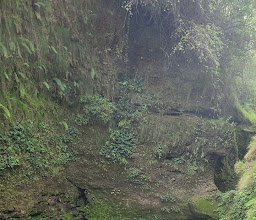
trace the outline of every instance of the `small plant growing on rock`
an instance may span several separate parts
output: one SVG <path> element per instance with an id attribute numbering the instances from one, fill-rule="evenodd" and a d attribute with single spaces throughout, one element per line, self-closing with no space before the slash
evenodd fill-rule
<path id="1" fill-rule="evenodd" d="M 101 97 L 97 95 L 85 95 L 80 97 L 80 103 L 84 104 L 83 111 L 84 114 L 79 114 L 77 118 L 76 119 L 77 124 L 81 125 L 85 125 L 97 123 L 101 123 L 106 124 L 111 120 L 114 109 L 114 105 L 106 99 Z"/>
<path id="2" fill-rule="evenodd" d="M 129 168 L 127 171 L 127 178 L 129 182 L 140 185 L 141 183 L 142 185 L 144 181 L 145 182 L 149 180 L 149 178 L 144 174 L 143 174 L 141 170 L 137 168 Z"/>
<path id="3" fill-rule="evenodd" d="M 154 148 L 153 153 L 155 158 L 159 160 L 164 158 L 165 155 L 168 149 L 168 146 L 166 145 L 162 145 L 159 144 Z"/>
<path id="4" fill-rule="evenodd" d="M 173 205 L 171 208 L 171 211 L 176 213 L 180 213 L 181 211 L 181 210 L 177 205 Z"/>
<path id="5" fill-rule="evenodd" d="M 110 129 L 110 136 L 109 140 L 105 143 L 105 145 L 101 147 L 100 154 L 108 159 L 109 159 L 115 162 L 118 161 L 122 164 L 126 164 L 127 163 L 126 158 L 131 158 L 134 152 L 135 148 L 135 140 L 133 132 L 128 128 L 123 128 L 119 129 Z"/>
<path id="6" fill-rule="evenodd" d="M 176 201 L 175 198 L 170 194 L 168 193 L 160 197 L 160 200 L 163 202 L 175 202 Z"/>
<path id="7" fill-rule="evenodd" d="M 171 211 L 171 209 L 169 207 L 165 206 L 162 208 L 161 207 L 161 211 L 166 213 L 170 213 Z"/>

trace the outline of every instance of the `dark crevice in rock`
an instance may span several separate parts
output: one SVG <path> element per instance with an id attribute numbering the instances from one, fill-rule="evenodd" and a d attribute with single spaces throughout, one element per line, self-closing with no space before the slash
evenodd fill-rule
<path id="1" fill-rule="evenodd" d="M 238 157 L 241 161 L 243 159 L 246 154 L 248 149 L 246 148 L 248 147 L 250 142 L 253 135 L 255 135 L 255 131 L 253 130 L 252 132 L 250 129 L 244 128 L 238 126 L 238 128 L 236 130 L 236 140 L 238 147 Z"/>
<path id="2" fill-rule="evenodd" d="M 39 212 L 37 212 L 30 214 L 30 217 L 36 217 L 41 215 L 43 213 L 41 212 L 37 211 Z"/>
<path id="3" fill-rule="evenodd" d="M 87 204 L 89 203 L 86 195 L 86 190 L 81 188 L 77 186 L 76 186 L 78 190 L 79 194 L 78 199 L 82 199 L 86 205 Z"/>
<path id="4" fill-rule="evenodd" d="M 82 199 L 85 205 L 88 204 L 89 204 L 88 197 L 87 199 L 86 193 L 86 189 L 80 187 L 75 184 L 72 180 L 67 178 L 67 181 L 77 188 L 79 194 L 78 198 L 79 199 L 77 200 Z"/>
<path id="5" fill-rule="evenodd" d="M 251 138 L 255 133 L 254 131 L 248 130 L 245 129 L 240 126 L 237 126 L 236 133 L 235 132 L 236 151 L 235 148 L 231 150 L 232 151 L 225 155 L 211 155 L 213 159 L 215 156 L 215 171 L 214 178 L 215 184 L 218 188 L 220 191 L 224 192 L 226 191 L 235 189 L 236 186 L 239 178 L 237 174 L 236 174 L 234 170 L 234 166 L 236 162 L 238 159 L 242 160 L 247 152 L 247 148 L 250 142 Z"/>
<path id="6" fill-rule="evenodd" d="M 214 180 L 215 184 L 219 190 L 223 192 L 235 189 L 236 186 L 238 181 L 238 176 L 235 172 L 234 169 L 234 165 L 236 161 L 235 159 L 230 158 L 230 155 L 226 156 L 228 157 L 221 157 L 216 161 L 215 165 L 215 169 Z"/>
<path id="7" fill-rule="evenodd" d="M 154 113 L 162 113 L 163 115 L 172 116 L 190 115 L 197 116 L 203 118 L 214 119 L 218 119 L 219 115 L 219 111 L 218 113 L 215 109 L 207 108 L 194 109 L 186 110 L 173 108 L 165 109 L 161 109 L 157 107 L 149 105 L 148 104 L 147 108 L 149 112 Z M 133 103 L 133 104 L 135 108 L 142 107 L 144 104 L 136 102 Z"/>

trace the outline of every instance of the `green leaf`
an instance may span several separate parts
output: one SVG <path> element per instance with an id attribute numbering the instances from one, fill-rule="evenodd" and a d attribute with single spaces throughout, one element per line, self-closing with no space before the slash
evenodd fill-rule
<path id="1" fill-rule="evenodd" d="M 36 3 L 33 4 L 37 6 L 40 8 L 41 7 L 40 4 Z"/>
<path id="2" fill-rule="evenodd" d="M 41 6 L 45 6 L 45 4 L 41 2 L 37 2 L 33 4 L 40 8 Z"/>
<path id="3" fill-rule="evenodd" d="M 19 45 L 17 45 L 17 49 L 18 55 L 21 59 L 22 58 L 21 51 Z"/>
<path id="4" fill-rule="evenodd" d="M 55 77 L 53 80 L 56 82 L 61 91 L 65 91 L 66 87 L 66 85 L 59 79 Z"/>
<path id="5" fill-rule="evenodd" d="M 50 88 L 49 84 L 45 81 L 44 80 L 43 85 L 45 85 L 45 86 L 49 92 Z"/>
<path id="6" fill-rule="evenodd" d="M 19 71 L 18 73 L 24 80 L 26 78 L 25 74 Z"/>
<path id="7" fill-rule="evenodd" d="M 25 42 L 22 42 L 21 44 L 31 56 L 32 52 Z"/>
<path id="8" fill-rule="evenodd" d="M 7 80 L 9 81 L 10 79 L 8 74 L 4 71 L 4 75 Z"/>
<path id="9" fill-rule="evenodd" d="M 22 66 L 29 67 L 29 64 L 27 63 L 23 63 Z"/>
<path id="10" fill-rule="evenodd" d="M 5 58 L 8 58 L 8 53 L 6 48 L 2 43 L 1 41 L 0 43 L 0 47 L 2 48 L 2 52 Z"/>
<path id="11" fill-rule="evenodd" d="M 256 198 L 252 199 L 248 202 L 246 203 L 246 207 L 248 207 L 256 204 Z"/>
<path id="12" fill-rule="evenodd" d="M 25 98 L 26 92 L 25 88 L 23 84 L 20 84 L 19 93 L 20 91 L 20 96 L 23 100 L 24 96 Z"/>
<path id="13" fill-rule="evenodd" d="M 66 132 L 68 129 L 68 125 L 66 121 L 61 121 L 60 124 L 64 125 Z"/>
<path id="14" fill-rule="evenodd" d="M 10 42 L 9 45 L 11 51 L 14 52 L 16 50 L 16 46 L 14 42 Z"/>
<path id="15" fill-rule="evenodd" d="M 20 37 L 21 44 L 26 50 L 29 54 L 31 54 L 35 52 L 35 48 L 33 43 L 29 40 L 26 38 Z"/>
<path id="16" fill-rule="evenodd" d="M 3 106 L 5 105 L 0 104 L 0 108 L 2 108 L 5 114 L 6 119 L 7 118 L 10 118 L 11 116 L 11 114 L 7 107 Z"/>
<path id="17" fill-rule="evenodd" d="M 94 81 L 96 74 L 96 73 L 94 69 L 95 68 L 91 68 L 91 77 Z"/>
<path id="18" fill-rule="evenodd" d="M 41 15 L 37 12 L 35 12 L 35 15 L 38 20 L 42 21 L 42 19 Z"/>
<path id="19" fill-rule="evenodd" d="M 55 48 L 54 46 L 50 46 L 50 47 L 55 54 L 56 54 L 57 56 L 58 52 Z"/>
<path id="20" fill-rule="evenodd" d="M 16 73 L 14 73 L 14 75 L 16 83 L 19 83 L 20 81 Z"/>
<path id="21" fill-rule="evenodd" d="M 46 73 L 47 70 L 46 69 L 45 65 L 41 64 L 43 65 L 38 66 L 38 69 L 45 73 Z"/>

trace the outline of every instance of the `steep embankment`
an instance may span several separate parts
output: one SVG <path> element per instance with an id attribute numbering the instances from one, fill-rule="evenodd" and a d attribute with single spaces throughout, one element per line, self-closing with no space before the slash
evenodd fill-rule
<path id="1" fill-rule="evenodd" d="M 106 98 L 111 99 L 115 91 L 115 85 L 117 74 L 122 68 L 122 53 L 124 42 L 122 37 L 124 32 L 123 26 L 124 18 L 122 9 L 119 3 L 114 1 L 50 1 L 46 0 L 38 1 L 13 1 L 2 0 L 0 4 L 0 33 L 0 76 L 1 80 L 0 103 L 1 114 L 0 153 L 0 168 L 1 182 L 0 205 L 1 219 L 18 217 L 24 219 L 33 218 L 71 218 L 72 215 L 80 220 L 85 213 L 77 208 L 87 203 L 83 190 L 69 181 L 63 173 L 64 168 L 67 163 L 75 160 L 77 152 L 70 148 L 77 141 L 79 132 L 74 124 L 75 118 L 80 109 L 79 98 L 80 94 L 93 93 L 103 94 Z M 75 214 L 68 214 L 71 210 Z"/>
<path id="2" fill-rule="evenodd" d="M 1 91 L 0 95 L 1 121 L 0 146 L 1 153 L 0 164 L 1 186 L 0 218 L 5 219 L 15 218 L 28 219 L 203 219 L 218 219 L 215 193 L 219 190 L 223 191 L 234 188 L 236 181 L 233 167 L 238 155 L 236 127 L 230 120 L 222 118 L 221 107 L 216 104 L 218 93 L 199 63 L 179 57 L 169 61 L 162 44 L 163 40 L 158 22 L 152 20 L 148 8 L 136 8 L 138 14 L 131 17 L 122 8 L 123 1 L 46 1 L 13 1 L 1 0 L 0 4 L 1 8 L 1 33 L 0 37 L 1 67 Z"/>

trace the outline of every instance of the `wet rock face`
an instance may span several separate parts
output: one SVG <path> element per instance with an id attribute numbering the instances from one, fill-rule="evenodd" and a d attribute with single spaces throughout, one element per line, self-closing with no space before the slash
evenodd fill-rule
<path id="1" fill-rule="evenodd" d="M 61 187 L 59 184 L 58 193 L 51 192 L 51 190 L 47 192 L 46 190 L 38 194 L 36 198 L 31 197 L 29 203 L 27 203 L 28 206 L 23 207 L 16 204 L 11 208 L 0 211 L 0 218 L 4 220 L 12 218 L 31 219 L 37 218 L 52 219 L 58 219 L 67 215 L 73 218 L 85 219 L 85 213 L 79 209 L 89 203 L 86 196 L 86 191 L 74 185 L 69 182 L 63 182 Z M 26 196 L 26 193 L 23 194 Z"/>

